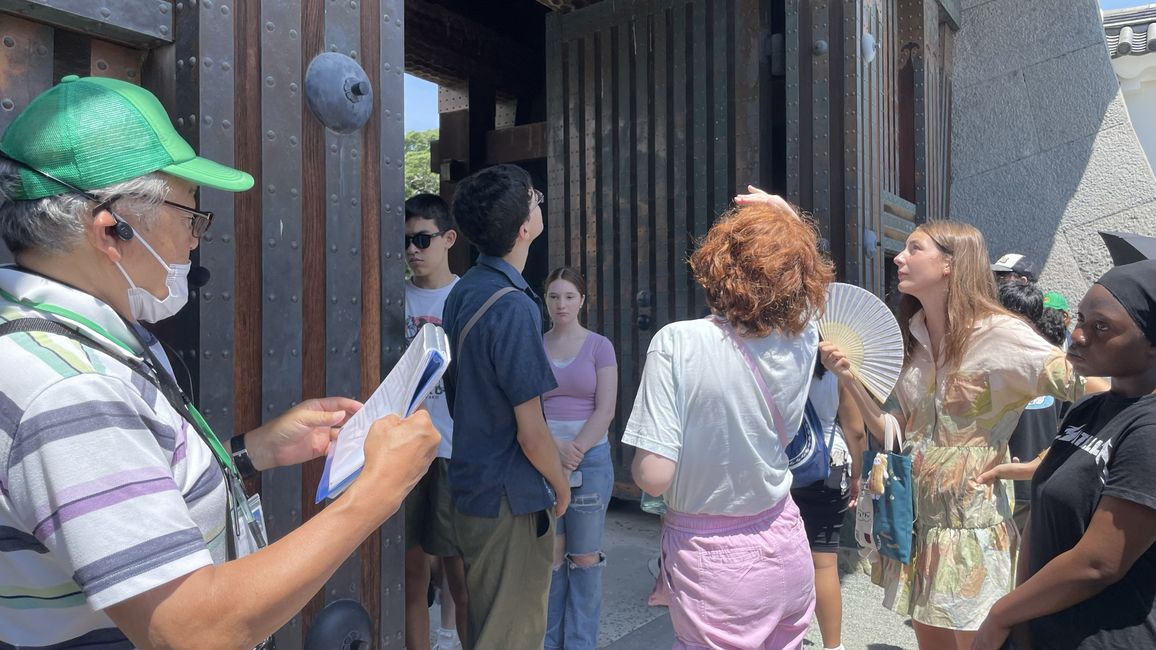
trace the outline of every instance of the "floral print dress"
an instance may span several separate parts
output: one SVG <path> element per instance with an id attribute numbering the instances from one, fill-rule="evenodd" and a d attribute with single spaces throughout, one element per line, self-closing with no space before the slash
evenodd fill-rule
<path id="1" fill-rule="evenodd" d="M 984 486 L 975 480 L 980 473 L 1008 460 L 1008 441 L 1026 404 L 1036 396 L 1049 395 L 1061 400 L 1074 400 L 1083 394 L 1083 380 L 1076 375 L 1060 350 L 1047 343 L 1024 321 L 1001 314 L 977 321 L 957 373 L 952 373 L 933 359 L 923 311 L 919 311 L 910 321 L 910 332 L 916 343 L 895 390 L 906 419 L 904 452 L 912 456 L 915 503 L 915 534 L 913 558 L 908 566 L 883 557 L 876 578 L 886 575 L 898 580 L 897 610 L 905 611 L 922 624 L 956 630 L 977 630 L 994 603 L 1014 586 L 1014 561 L 1019 541 L 1012 518 L 1012 481 L 1000 481 Z"/>

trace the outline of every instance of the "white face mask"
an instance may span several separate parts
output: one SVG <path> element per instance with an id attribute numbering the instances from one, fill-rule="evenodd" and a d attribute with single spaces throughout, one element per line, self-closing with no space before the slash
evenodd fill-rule
<path id="1" fill-rule="evenodd" d="M 128 296 L 131 316 L 134 320 L 152 323 L 171 317 L 181 310 L 188 301 L 189 295 L 187 278 L 191 268 L 191 263 L 181 264 L 167 264 L 137 231 L 134 236 L 167 271 L 166 284 L 168 295 L 165 299 L 159 299 L 146 290 L 136 286 L 119 262 L 115 264 L 129 284 Z"/>

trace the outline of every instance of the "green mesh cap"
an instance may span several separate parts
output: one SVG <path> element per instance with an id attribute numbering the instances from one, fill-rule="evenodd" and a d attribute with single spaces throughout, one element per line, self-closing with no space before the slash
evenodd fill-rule
<path id="1" fill-rule="evenodd" d="M 35 98 L 8 127 L 0 140 L 0 151 L 10 157 L 85 190 L 93 190 L 155 172 L 161 171 L 203 186 L 234 192 L 250 189 L 255 181 L 249 174 L 197 156 L 190 145 L 177 133 L 158 99 L 144 88 L 112 78 L 67 76 L 57 85 Z M 26 169 L 20 169 L 20 185 L 11 198 L 24 200 L 41 198 L 69 192 L 68 188 Z"/>

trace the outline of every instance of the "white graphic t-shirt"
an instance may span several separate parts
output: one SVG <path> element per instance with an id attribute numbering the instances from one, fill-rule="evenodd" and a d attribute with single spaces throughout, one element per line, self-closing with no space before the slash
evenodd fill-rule
<path id="1" fill-rule="evenodd" d="M 406 330 L 405 334 L 407 343 L 414 337 L 419 329 L 426 323 L 442 326 L 443 309 L 447 297 L 460 278 L 455 275 L 449 285 L 436 289 L 426 289 L 418 287 L 410 280 L 405 283 L 405 314 Z M 440 458 L 451 458 L 452 444 L 453 422 L 446 402 L 444 384 L 440 380 L 434 391 L 424 402 L 433 423 L 442 437 L 437 453 Z"/>

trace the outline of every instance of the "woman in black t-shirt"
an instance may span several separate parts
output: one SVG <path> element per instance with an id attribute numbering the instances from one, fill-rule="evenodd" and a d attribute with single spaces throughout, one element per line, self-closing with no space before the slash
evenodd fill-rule
<path id="1" fill-rule="evenodd" d="M 1112 391 L 1087 397 L 1072 408 L 1033 479 L 1031 516 L 1017 573 L 1017 588 L 997 602 L 978 632 L 973 650 L 996 650 L 1015 627 L 1016 648 L 1156 648 L 1156 428 L 1156 260 L 1117 267 L 1103 276 L 1088 292 L 1079 305 L 1079 318 L 1067 356 L 1080 375 L 1112 377 Z"/>

